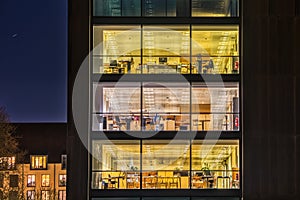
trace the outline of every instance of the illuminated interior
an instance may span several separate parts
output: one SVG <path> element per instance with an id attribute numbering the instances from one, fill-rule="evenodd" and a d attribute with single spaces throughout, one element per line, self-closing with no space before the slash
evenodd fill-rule
<path id="1" fill-rule="evenodd" d="M 207 85 L 203 83 L 196 83 L 192 85 L 190 94 L 190 85 L 187 83 L 146 83 L 130 83 L 122 84 L 108 83 L 94 84 L 93 113 L 93 131 L 100 131 L 187 131 L 192 130 L 196 131 L 225 130 L 239 130 L 239 112 L 238 83 L 211 83 Z M 143 90 L 141 96 L 141 85 Z"/>
<path id="2" fill-rule="evenodd" d="M 239 153 L 238 140 L 195 140 L 192 144 L 187 140 L 146 140 L 142 142 L 142 149 L 139 140 L 127 141 L 107 141 L 93 140 L 92 186 L 95 189 L 186 189 L 191 188 L 195 189 L 216 188 L 220 189 L 229 188 L 239 188 Z"/>
<path id="3" fill-rule="evenodd" d="M 185 16 L 188 12 L 188 5 L 191 1 L 192 13 L 192 17 L 234 17 L 238 16 L 238 0 L 173 0 L 94 0 L 94 16 L 135 16 L 158 17 L 156 16 L 165 17 L 176 17 Z M 142 8 L 142 4 L 143 6 L 143 11 Z"/>
<path id="4" fill-rule="evenodd" d="M 42 155 L 37 155 L 39 156 L 31 156 L 31 166 L 30 164 L 31 169 L 47 169 L 47 156 L 45 155 L 46 156 Z"/>
<path id="5" fill-rule="evenodd" d="M 183 74 L 230 74 L 239 73 L 239 50 L 238 27 L 234 25 L 198 26 L 181 25 L 171 26 L 148 26 L 144 25 L 142 28 L 139 26 L 94 26 L 93 73 L 116 74 L 134 73 L 153 74 L 169 73 L 174 74 L 178 73 Z"/>

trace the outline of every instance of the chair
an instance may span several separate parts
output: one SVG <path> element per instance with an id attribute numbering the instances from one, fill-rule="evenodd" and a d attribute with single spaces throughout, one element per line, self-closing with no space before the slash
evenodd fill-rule
<path id="1" fill-rule="evenodd" d="M 159 188 L 163 188 L 167 189 L 168 187 L 168 183 L 167 178 L 163 177 L 159 177 L 158 180 L 158 185 L 157 183 L 158 187 Z"/>
<path id="2" fill-rule="evenodd" d="M 169 183 L 169 188 L 178 188 L 179 180 L 178 181 L 179 177 L 172 177 Z"/>

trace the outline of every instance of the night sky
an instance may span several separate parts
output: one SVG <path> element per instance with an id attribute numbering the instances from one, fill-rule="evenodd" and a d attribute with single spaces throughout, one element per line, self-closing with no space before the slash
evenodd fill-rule
<path id="1" fill-rule="evenodd" d="M 1 26 L 0 31 L 0 104 L 5 106 L 12 122 L 66 122 L 67 86 L 67 0 L 0 0 L 0 22 Z"/>

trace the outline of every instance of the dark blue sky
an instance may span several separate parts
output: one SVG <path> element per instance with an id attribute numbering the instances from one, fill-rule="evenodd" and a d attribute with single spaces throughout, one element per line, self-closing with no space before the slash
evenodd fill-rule
<path id="1" fill-rule="evenodd" d="M 0 31 L 0 105 L 6 106 L 12 122 L 66 122 L 67 86 L 67 0 L 0 0 L 0 22 L 1 26 Z"/>

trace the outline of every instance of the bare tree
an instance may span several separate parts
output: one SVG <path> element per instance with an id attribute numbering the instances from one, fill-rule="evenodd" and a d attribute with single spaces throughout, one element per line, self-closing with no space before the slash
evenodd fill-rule
<path id="1" fill-rule="evenodd" d="M 18 143 L 17 140 L 11 135 L 15 132 L 16 128 L 15 126 L 10 123 L 9 118 L 6 111 L 5 107 L 1 106 L 0 109 L 0 139 L 1 137 L 0 144 L 0 157 L 9 156 L 16 156 L 16 153 L 19 153 L 20 151 L 18 147 Z"/>
<path id="2" fill-rule="evenodd" d="M 3 191 L 3 199 L 8 199 L 6 198 L 12 199 L 12 197 L 9 197 L 11 192 L 16 190 L 12 189 L 9 185 L 10 174 L 14 175 L 18 175 L 19 178 L 17 187 L 18 195 L 18 199 L 24 199 L 24 188 L 23 184 L 24 176 L 22 170 L 17 167 L 17 165 L 23 163 L 26 152 L 21 150 L 18 145 L 19 145 L 17 139 L 13 135 L 15 132 L 17 127 L 10 123 L 9 117 L 6 111 L 6 107 L 0 106 L 0 172 L 5 172 L 4 180 L 6 180 L 4 184 Z"/>

